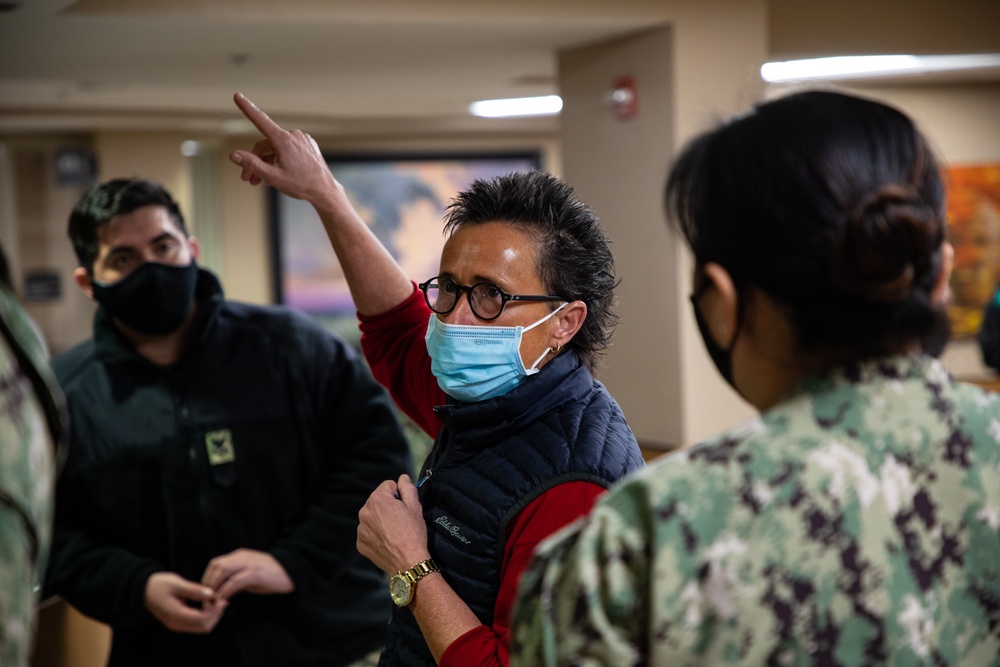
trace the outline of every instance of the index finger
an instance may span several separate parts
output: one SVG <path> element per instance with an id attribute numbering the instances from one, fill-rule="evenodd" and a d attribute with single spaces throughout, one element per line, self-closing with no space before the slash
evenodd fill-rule
<path id="1" fill-rule="evenodd" d="M 275 134 L 285 131 L 264 112 L 245 96 L 241 93 L 234 94 L 234 101 L 246 118 L 250 120 L 259 131 L 266 137 L 270 138 Z"/>

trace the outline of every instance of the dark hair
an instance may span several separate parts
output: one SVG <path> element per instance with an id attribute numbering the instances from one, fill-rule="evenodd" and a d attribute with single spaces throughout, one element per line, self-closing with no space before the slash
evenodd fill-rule
<path id="1" fill-rule="evenodd" d="M 178 228 L 184 235 L 188 235 L 180 208 L 167 190 L 157 183 L 138 179 L 115 179 L 90 188 L 76 204 L 69 217 L 68 233 L 80 265 L 91 273 L 99 252 L 98 229 L 116 216 L 130 213 L 142 207 L 153 205 L 163 206 L 174 220 Z"/>
<path id="2" fill-rule="evenodd" d="M 453 233 L 461 226 L 495 222 L 507 223 L 525 231 L 537 240 L 537 272 L 548 293 L 567 299 L 584 301 L 588 310 L 584 323 L 568 346 L 577 353 L 593 373 L 619 319 L 612 309 L 615 305 L 614 290 L 618 283 L 607 238 L 595 213 L 578 198 L 570 185 L 541 170 L 506 174 L 492 179 L 475 180 L 465 191 L 458 194 L 448 207 L 445 218 L 445 232 Z"/>
<path id="3" fill-rule="evenodd" d="M 815 91 L 795 94 L 759 105 L 755 110 L 697 138 L 687 146 L 672 169 L 666 188 L 667 203 L 700 265 L 712 261 L 728 269 L 737 286 L 755 285 L 787 305 L 802 349 L 859 357 L 896 353 L 916 340 L 928 347 L 941 339 L 948 322 L 942 307 L 933 306 L 929 297 L 941 268 L 941 249 L 946 233 L 943 184 L 929 144 L 907 116 L 885 104 L 837 93 Z"/>

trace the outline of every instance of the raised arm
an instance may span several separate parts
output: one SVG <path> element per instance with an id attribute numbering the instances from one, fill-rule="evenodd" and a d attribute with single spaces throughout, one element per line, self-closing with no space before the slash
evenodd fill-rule
<path id="1" fill-rule="evenodd" d="M 316 143 L 311 136 L 299 130 L 286 131 L 243 95 L 238 93 L 234 97 L 236 105 L 264 136 L 250 151 L 235 150 L 230 153 L 230 160 L 242 168 L 241 179 L 253 185 L 264 183 L 289 196 L 307 201 L 313 206 L 319 215 L 344 272 L 358 312 L 364 315 L 376 315 L 389 310 L 404 301 L 413 291 L 412 283 L 394 259 L 353 208 L 342 186 L 332 175 Z"/>

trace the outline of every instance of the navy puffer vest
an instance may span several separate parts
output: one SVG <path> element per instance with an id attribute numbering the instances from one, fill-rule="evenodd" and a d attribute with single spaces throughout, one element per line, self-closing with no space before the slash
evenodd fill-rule
<path id="1" fill-rule="evenodd" d="M 420 498 L 428 528 L 428 548 L 447 582 L 486 626 L 492 626 L 508 523 L 523 508 L 542 493 L 563 482 L 582 480 L 606 486 L 643 465 L 642 455 L 618 405 L 600 382 L 596 382 L 574 353 L 557 356 L 538 373 L 504 396 L 475 404 L 453 403 L 436 409 L 445 424 L 421 472 Z M 380 665 L 436 665 L 409 609 L 394 609 Z"/>

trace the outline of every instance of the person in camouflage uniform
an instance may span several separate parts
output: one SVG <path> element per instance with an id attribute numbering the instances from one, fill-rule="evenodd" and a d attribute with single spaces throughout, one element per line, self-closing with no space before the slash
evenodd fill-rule
<path id="1" fill-rule="evenodd" d="M 36 606 L 50 544 L 56 464 L 55 447 L 61 437 L 63 413 L 62 397 L 48 367 L 47 352 L 32 323 L 5 284 L 0 289 L 0 397 L 0 665 L 7 667 L 27 667 L 33 644 Z"/>
<path id="2" fill-rule="evenodd" d="M 669 203 L 696 259 L 694 309 L 705 344 L 722 375 L 762 414 L 748 424 L 654 463 L 615 487 L 586 518 L 545 541 L 523 577 L 513 625 L 511 665 L 1000 665 L 1000 396 L 955 381 L 933 356 L 947 322 L 943 305 L 954 252 L 945 240 L 942 181 L 926 142 L 906 116 L 883 104 L 830 92 L 807 92 L 775 100 L 693 141 L 675 164 L 667 189 Z"/>

